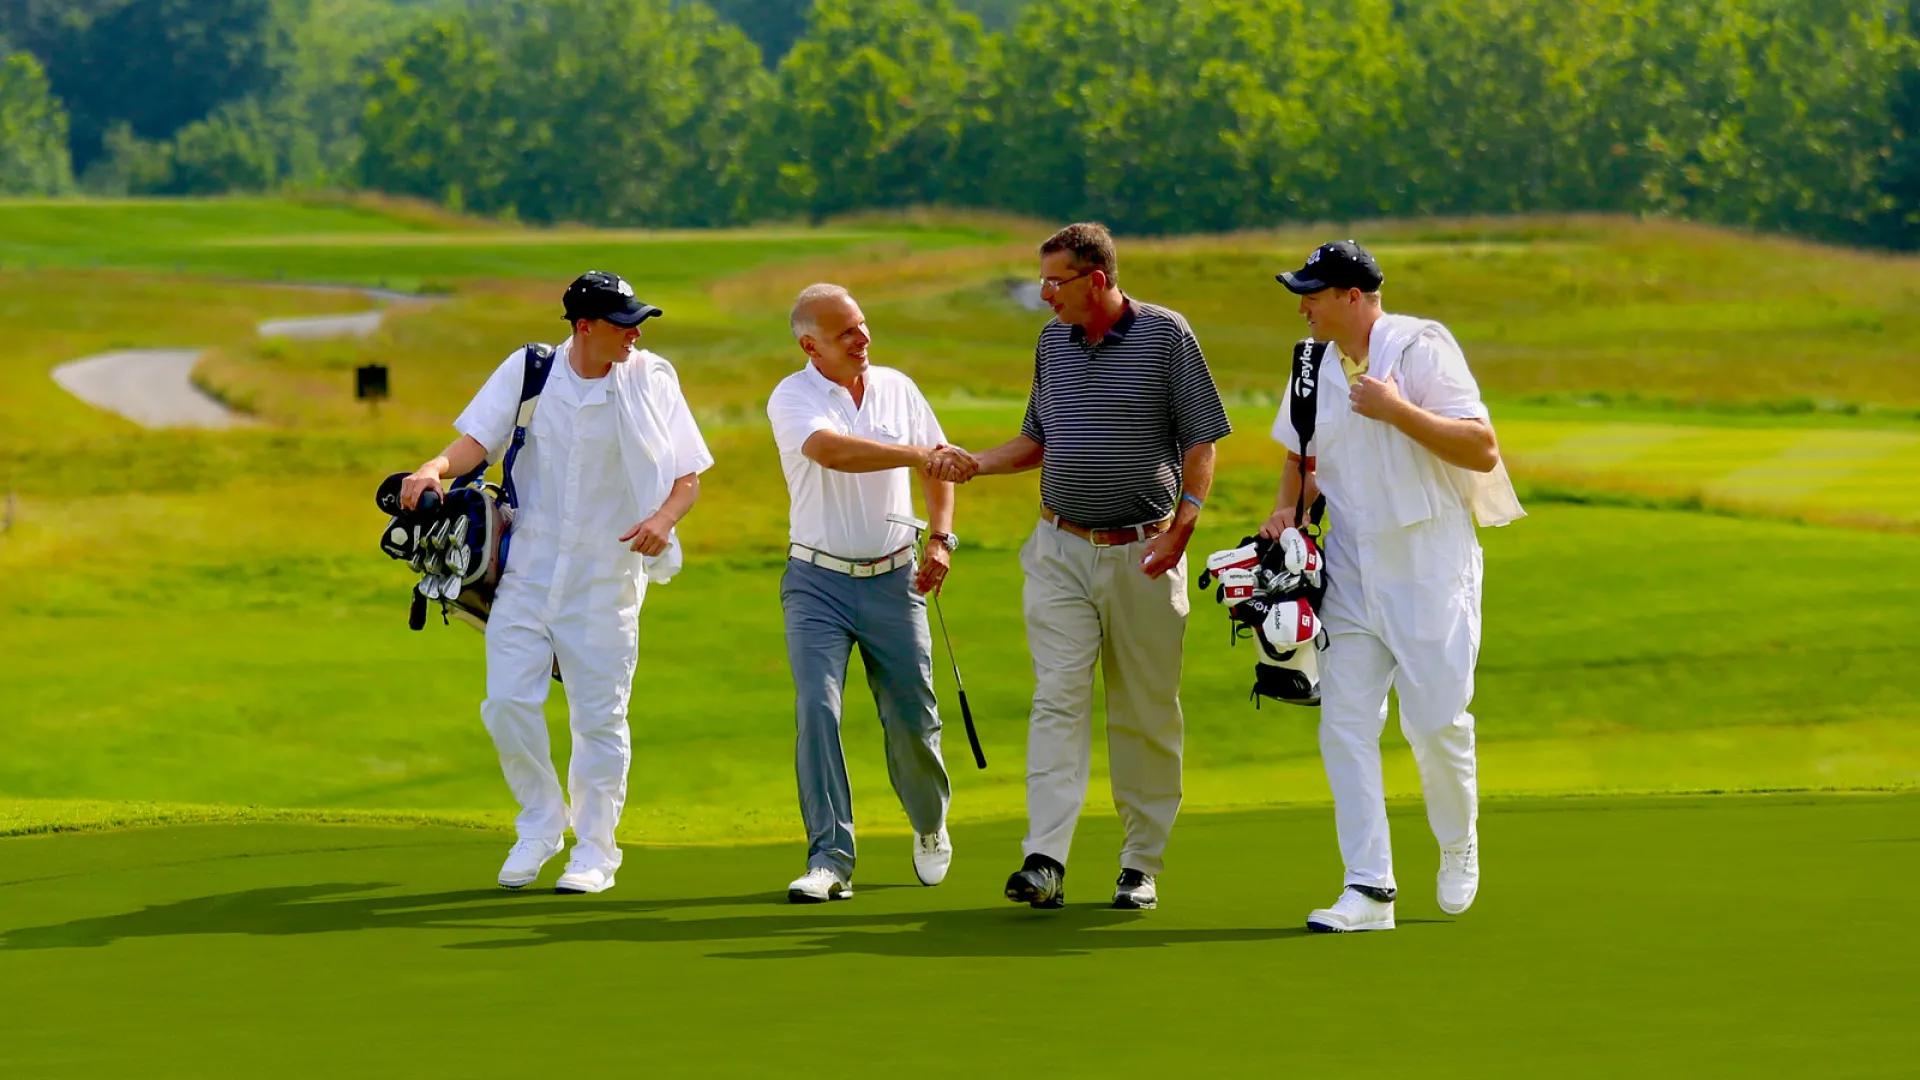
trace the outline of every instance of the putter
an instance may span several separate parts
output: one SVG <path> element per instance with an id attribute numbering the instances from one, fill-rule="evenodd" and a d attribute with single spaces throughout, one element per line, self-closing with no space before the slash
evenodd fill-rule
<path id="1" fill-rule="evenodd" d="M 950 639 L 937 591 L 930 597 L 948 654 L 956 685 L 956 690 L 968 739 L 977 768 L 985 769 L 987 764 L 977 733 L 967 696 Z M 908 516 L 889 514 L 885 520 L 911 528 L 916 534 L 916 544 L 924 553 L 924 535 L 928 526 L 927 522 Z"/>

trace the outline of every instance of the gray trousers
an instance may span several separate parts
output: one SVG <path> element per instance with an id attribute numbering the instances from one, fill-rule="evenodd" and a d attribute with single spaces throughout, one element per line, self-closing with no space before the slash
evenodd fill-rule
<path id="1" fill-rule="evenodd" d="M 933 833 L 945 824 L 951 785 L 940 751 L 941 724 L 932 682 L 930 637 L 925 598 L 912 587 L 913 571 L 907 567 L 869 578 L 855 578 L 790 558 L 783 577 L 781 592 L 790 665 L 796 689 L 796 766 L 801 812 L 809 840 L 808 867 L 828 867 L 850 880 L 855 862 L 853 811 L 840 730 L 844 683 L 852 648 L 858 646 L 882 724 L 890 781 L 915 832 Z"/>
<path id="2" fill-rule="evenodd" d="M 1029 830 L 1023 846 L 1024 854 L 1044 854 L 1065 866 L 1089 781 L 1095 664 L 1104 673 L 1109 766 L 1112 795 L 1124 832 L 1120 866 L 1156 875 L 1162 871 L 1164 851 L 1182 800 L 1183 719 L 1178 696 L 1189 605 L 1185 557 L 1160 579 L 1149 578 L 1139 570 L 1147 542 L 1100 548 L 1043 520 L 1022 550 L 1024 612 L 1036 681 L 1028 740 L 1027 783 Z"/>

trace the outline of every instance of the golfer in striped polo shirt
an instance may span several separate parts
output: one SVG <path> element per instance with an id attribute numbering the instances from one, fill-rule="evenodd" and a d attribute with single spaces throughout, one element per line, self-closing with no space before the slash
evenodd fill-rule
<path id="1" fill-rule="evenodd" d="M 1188 603 L 1185 551 L 1213 479 L 1215 443 L 1232 431 L 1203 353 L 1185 318 L 1172 310 L 1130 298 L 1119 288 L 1115 245 L 1104 226 L 1082 223 L 1063 228 L 1040 247 L 1042 296 L 1057 314 L 1038 336 L 1032 389 L 1020 435 L 973 458 L 951 448 L 939 454 L 938 475 L 951 480 L 1041 468 L 1042 519 L 1022 551 L 1024 612 L 1036 679 L 1029 734 L 1027 779 L 1029 822 L 1024 864 L 1006 883 L 1007 898 L 1041 908 L 1063 907 L 1065 866 L 1089 778 L 1094 667 L 1104 672 L 1112 793 L 1125 833 L 1113 903 L 1120 908 L 1155 908 L 1164 849 L 1182 798 L 1182 717 L 1178 695 Z"/>

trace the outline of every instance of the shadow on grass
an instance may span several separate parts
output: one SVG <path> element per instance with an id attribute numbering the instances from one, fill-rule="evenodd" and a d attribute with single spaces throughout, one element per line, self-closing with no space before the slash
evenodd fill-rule
<path id="1" fill-rule="evenodd" d="M 0 941 L 0 951 L 103 947 L 124 940 L 215 934 L 291 936 L 370 930 L 445 930 L 507 935 L 445 944 L 453 950 L 502 950 L 571 943 L 761 943 L 772 948 L 746 948 L 710 953 L 720 959 L 763 960 L 850 953 L 888 956 L 1007 957 L 1082 955 L 1095 951 L 1273 940 L 1305 935 L 1304 928 L 1154 928 L 1152 915 L 1087 904 L 1047 913 L 1011 905 L 973 908 L 882 912 L 860 910 L 857 903 L 797 906 L 769 893 L 677 899 L 626 900 L 473 890 L 393 896 L 362 895 L 397 886 L 381 883 L 330 883 L 257 889 L 192 899 L 119 914 L 7 931 Z M 702 917 L 674 914 L 723 907 L 751 907 L 753 912 Z"/>

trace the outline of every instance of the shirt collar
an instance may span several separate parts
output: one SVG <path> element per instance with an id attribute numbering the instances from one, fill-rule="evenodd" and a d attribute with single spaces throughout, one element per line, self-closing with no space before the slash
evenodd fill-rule
<path id="1" fill-rule="evenodd" d="M 837 391 L 841 396 L 851 400 L 851 393 L 844 387 L 824 375 L 813 362 L 810 357 L 805 366 L 805 371 L 808 383 L 819 392 L 831 395 Z"/>
<path id="2" fill-rule="evenodd" d="M 573 338 L 571 336 L 556 348 L 552 361 L 556 368 L 562 367 L 566 369 L 566 379 L 571 384 L 577 405 L 591 405 L 606 402 L 613 373 L 611 368 L 606 376 L 593 380 L 584 379 L 571 367 L 570 354 Z"/>
<path id="3" fill-rule="evenodd" d="M 1097 345 L 1109 339 L 1120 340 L 1124 338 L 1135 322 L 1136 310 L 1130 298 L 1123 295 L 1123 313 Z M 1084 327 L 1075 324 L 1070 330 L 1070 339 L 1077 344 L 1086 344 L 1086 332 Z"/>

